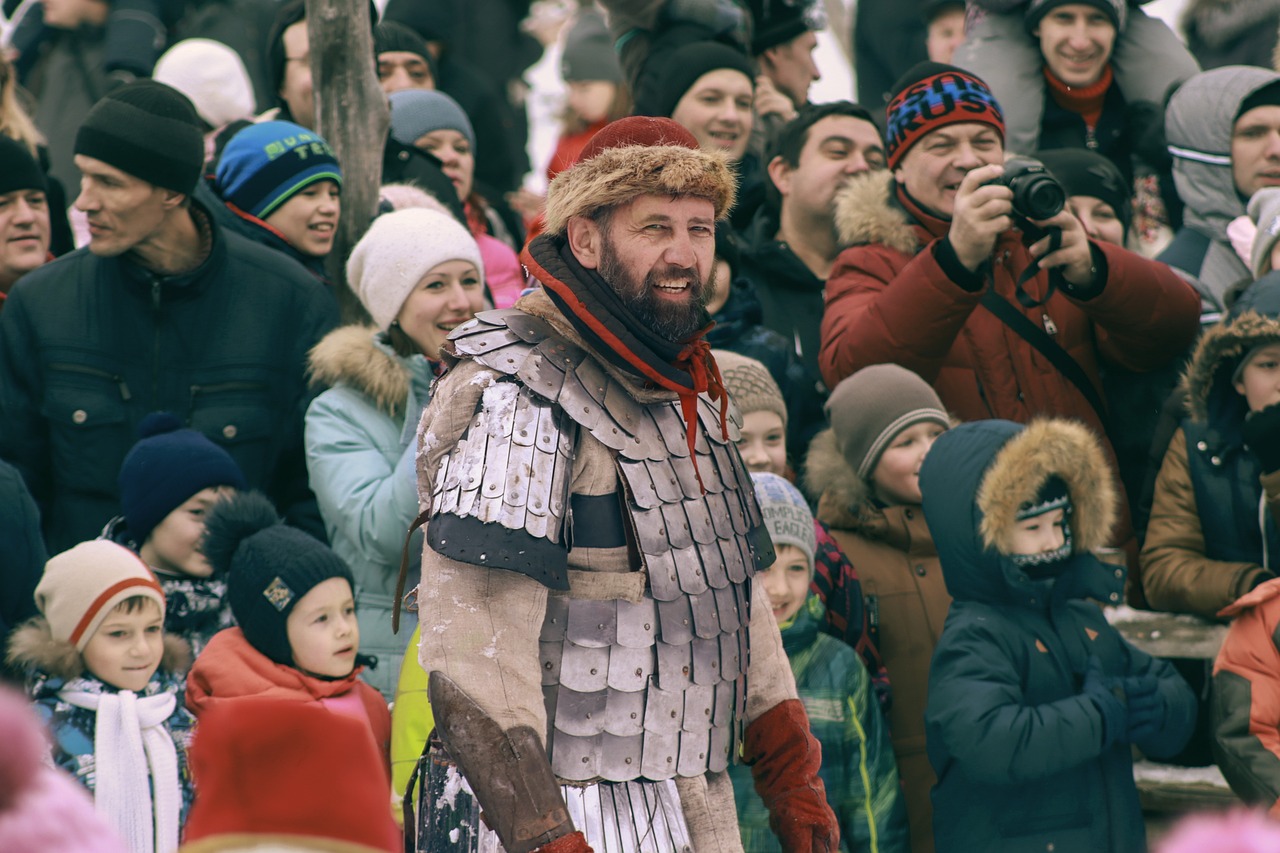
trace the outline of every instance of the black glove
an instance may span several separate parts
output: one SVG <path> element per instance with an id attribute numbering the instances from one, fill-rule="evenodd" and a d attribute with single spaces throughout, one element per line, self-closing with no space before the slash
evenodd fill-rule
<path id="1" fill-rule="evenodd" d="M 1266 407 L 1256 412 L 1251 412 L 1246 418 L 1242 428 L 1243 437 L 1249 449 L 1259 461 L 1264 473 L 1270 474 L 1280 469 L 1280 402 Z"/>
<path id="2" fill-rule="evenodd" d="M 1166 712 L 1164 699 L 1159 690 L 1159 681 L 1153 676 L 1126 677 L 1122 683 L 1126 699 L 1127 716 L 1126 729 L 1123 739 L 1129 743 L 1138 743 L 1160 732 L 1164 725 Z"/>
<path id="3" fill-rule="evenodd" d="M 1126 709 L 1113 688 L 1117 686 L 1117 679 L 1105 675 L 1100 660 L 1097 656 L 1090 656 L 1084 677 L 1082 693 L 1094 703 L 1102 717 L 1102 747 L 1104 751 L 1117 741 L 1125 737 L 1128 730 Z"/>

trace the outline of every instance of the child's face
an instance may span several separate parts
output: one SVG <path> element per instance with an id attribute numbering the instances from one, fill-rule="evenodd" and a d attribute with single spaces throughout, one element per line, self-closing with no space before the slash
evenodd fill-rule
<path id="1" fill-rule="evenodd" d="M 1255 412 L 1280 401 L 1280 344 L 1270 344 L 1258 350 L 1243 369 L 1240 380 L 1234 384 L 1235 391 L 1245 397 L 1250 410 Z"/>
<path id="2" fill-rule="evenodd" d="M 922 496 L 919 485 L 919 470 L 932 443 L 946 430 L 937 423 L 923 422 L 914 425 L 904 430 L 896 436 L 882 454 L 872 474 L 872 483 L 876 497 L 886 506 L 893 506 L 922 503 Z"/>
<path id="3" fill-rule="evenodd" d="M 767 472 L 785 477 L 786 461 L 785 431 L 781 417 L 776 412 L 760 410 L 744 415 L 740 438 L 737 445 L 744 463 L 750 472 Z"/>
<path id="4" fill-rule="evenodd" d="M 769 568 L 757 573 L 756 578 L 762 581 L 770 599 L 775 619 L 780 625 L 795 616 L 803 605 L 809 593 L 811 574 L 805 553 L 793 545 L 781 545 L 776 548 L 776 560 Z"/>
<path id="5" fill-rule="evenodd" d="M 140 557 L 153 569 L 171 574 L 184 574 L 197 577 L 209 577 L 214 571 L 197 547 L 205 529 L 205 515 L 215 502 L 235 492 L 232 487 L 209 487 L 198 492 L 164 518 L 153 530 L 140 550 Z"/>
<path id="6" fill-rule="evenodd" d="M 1065 523 L 1065 510 L 1061 507 L 1045 513 L 1015 522 L 1012 540 L 1012 554 L 1029 555 L 1052 551 L 1063 546 L 1066 540 Z"/>
<path id="7" fill-rule="evenodd" d="M 139 692 L 144 689 L 159 666 L 163 655 L 163 612 L 154 601 L 148 599 L 140 606 L 127 613 L 123 603 L 112 610 L 87 643 L 82 653 L 85 669 L 107 684 L 119 689 Z"/>
<path id="8" fill-rule="evenodd" d="M 617 85 L 607 81 L 571 81 L 566 84 L 566 100 L 568 108 L 586 123 L 594 123 L 607 117 L 611 106 L 617 94 Z"/>
<path id="9" fill-rule="evenodd" d="M 359 644 L 359 634 L 351 585 L 343 578 L 330 578 L 315 586 L 303 596 L 287 617 L 286 630 L 296 668 L 313 675 L 329 677 L 345 677 L 353 671 Z"/>

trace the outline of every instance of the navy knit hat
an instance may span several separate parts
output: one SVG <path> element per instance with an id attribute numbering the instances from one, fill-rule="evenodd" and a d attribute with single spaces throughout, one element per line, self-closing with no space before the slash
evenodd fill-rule
<path id="1" fill-rule="evenodd" d="M 44 174 L 35 158 L 25 144 L 0 133 L 0 196 L 19 190 L 32 190 L 47 191 L 47 182 Z"/>
<path id="2" fill-rule="evenodd" d="M 252 646 L 274 662 L 293 666 L 293 656 L 286 629 L 288 615 L 303 597 L 314 587 L 331 578 L 343 578 L 354 587 L 353 575 L 345 562 L 327 546 L 305 533 L 282 523 L 270 501 L 258 492 L 243 492 L 215 504 L 206 518 L 206 532 L 200 548 L 216 572 L 226 572 L 228 585 L 227 598 L 237 623 Z"/>
<path id="3" fill-rule="evenodd" d="M 155 186 L 186 194 L 193 193 L 200 178 L 204 159 L 203 127 L 197 113 L 189 99 L 173 88 L 151 80 L 140 80 L 121 87 L 105 96 L 92 108 L 77 132 L 74 148 L 76 154 L 96 159 Z"/>
<path id="4" fill-rule="evenodd" d="M 475 146 L 475 136 L 469 117 L 455 100 L 443 92 L 413 89 L 394 92 L 389 95 L 390 109 L 390 136 L 403 145 L 411 146 L 424 135 L 440 129 L 455 129 L 466 137 L 474 150 Z"/>
<path id="5" fill-rule="evenodd" d="M 264 219 L 304 188 L 319 181 L 330 180 L 341 186 L 342 174 L 332 148 L 319 134 L 291 122 L 274 121 L 247 125 L 226 144 L 217 165 L 214 185 L 223 199 L 255 217 Z"/>
<path id="6" fill-rule="evenodd" d="M 172 512 L 203 489 L 228 485 L 240 491 L 248 487 L 241 469 L 229 454 L 198 431 L 184 428 L 177 417 L 168 413 L 153 413 L 142 420 L 136 429 L 139 439 L 124 458 L 118 477 L 122 508 L 129 537 L 139 548 L 144 544 L 154 528 Z"/>

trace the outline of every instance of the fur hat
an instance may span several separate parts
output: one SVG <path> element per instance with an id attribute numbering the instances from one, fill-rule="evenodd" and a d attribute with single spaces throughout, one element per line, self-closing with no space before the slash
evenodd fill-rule
<path id="1" fill-rule="evenodd" d="M 53 640 L 66 642 L 81 652 L 112 609 L 128 598 L 142 595 L 155 601 L 163 615 L 165 608 L 164 593 L 152 572 L 138 556 L 126 548 L 108 540 L 90 540 L 50 558 L 35 591 L 35 603 L 49 625 Z"/>
<path id="2" fill-rule="evenodd" d="M 390 328 L 411 291 L 433 267 L 451 260 L 462 260 L 473 264 L 483 278 L 484 268 L 478 245 L 468 230 L 446 212 L 424 208 L 409 208 L 382 215 L 375 219 L 351 253 L 346 269 L 349 285 L 380 329 L 384 331 Z"/>
<path id="3" fill-rule="evenodd" d="M 753 472 L 751 476 L 764 523 L 775 547 L 789 545 L 796 547 L 803 553 L 807 561 L 811 576 L 814 570 L 816 546 L 816 533 L 813 515 L 800 491 L 783 477 L 767 472 Z"/>
<path id="4" fill-rule="evenodd" d="M 343 578 L 355 588 L 351 569 L 328 546 L 299 530 L 283 525 L 269 499 L 256 492 L 242 492 L 218 502 L 207 515 L 202 550 L 216 572 L 226 573 L 228 581 L 227 598 L 236 621 L 251 645 L 274 662 L 292 666 L 293 657 L 286 629 L 286 619 L 300 600 L 314 587 L 331 578 Z"/>
<path id="5" fill-rule="evenodd" d="M 713 355 L 720 370 L 725 387 L 743 415 L 762 410 L 776 413 L 781 419 L 784 429 L 788 420 L 787 408 L 780 388 L 764 364 L 757 360 L 731 351 L 718 349 L 713 351 Z"/>
<path id="6" fill-rule="evenodd" d="M 248 696 L 232 702 L 213 703 L 202 714 L 189 754 L 193 780 L 199 792 L 184 828 L 184 853 L 233 850 L 284 849 L 400 853 L 403 841 L 388 808 L 386 771 L 366 722 L 321 704 Z"/>
<path id="7" fill-rule="evenodd" d="M 1003 140 L 1005 129 L 1002 111 L 989 86 L 974 74 L 955 66 L 929 61 L 912 66 L 893 86 L 886 109 L 886 148 L 889 170 L 896 169 L 905 154 L 926 135 L 944 126 L 963 123 L 983 123 L 995 128 Z"/>
<path id="8" fill-rule="evenodd" d="M 736 196 L 736 180 L 723 153 L 701 151 L 691 132 L 670 119 L 632 116 L 610 123 L 595 134 L 573 166 L 557 175 L 548 189 L 546 204 L 546 233 L 553 235 L 563 234 L 571 217 L 588 215 L 602 208 L 625 204 L 644 194 L 700 197 L 712 202 L 717 220 L 724 217 L 732 207 Z"/>
<path id="9" fill-rule="evenodd" d="M 222 486 L 243 490 L 247 488 L 247 482 L 240 468 L 227 451 L 196 430 L 184 429 L 176 416 L 168 413 L 154 413 L 141 420 L 137 429 L 139 440 L 126 455 L 119 474 L 120 500 L 129 538 L 139 547 L 144 544 L 154 528 L 172 512 L 203 489 Z"/>
<path id="10" fill-rule="evenodd" d="M 935 390 L 916 374 L 896 364 L 880 364 L 863 368 L 841 381 L 832 392 L 824 408 L 842 455 L 863 481 L 870 481 L 884 451 L 901 432 L 919 423 L 932 422 L 944 428 L 950 427 L 950 420 Z"/>
<path id="11" fill-rule="evenodd" d="M 155 186 L 186 194 L 193 193 L 200 178 L 204 161 L 203 129 L 195 109 L 187 97 L 173 88 L 153 80 L 139 80 L 111 91 L 92 107 L 76 134 L 74 153 L 96 159 Z"/>
<path id="12" fill-rule="evenodd" d="M 51 747 L 31 703 L 23 696 L 7 688 L 0 688 L 0 743 L 4 743 L 4 754 L 0 761 L 0 849 L 10 853 L 126 853 L 126 847 L 115 831 L 95 809 L 91 795 L 66 773 L 45 763 Z"/>
<path id="13" fill-rule="evenodd" d="M 152 79 L 169 85 L 189 98 L 201 119 L 212 128 L 219 128 L 235 120 L 249 118 L 256 112 L 253 87 L 244 63 L 238 53 L 223 43 L 206 38 L 192 38 L 175 43 L 155 63 Z"/>

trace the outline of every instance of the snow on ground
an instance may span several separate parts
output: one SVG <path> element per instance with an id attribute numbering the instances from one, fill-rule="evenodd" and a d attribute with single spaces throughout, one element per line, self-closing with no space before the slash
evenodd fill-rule
<path id="1" fill-rule="evenodd" d="M 1146 760 L 1134 761 L 1134 777 L 1136 782 L 1146 782 L 1156 784 L 1187 785 L 1201 785 L 1225 791 L 1229 790 L 1229 786 L 1218 767 L 1214 765 L 1203 767 L 1184 767 L 1153 762 Z"/>

